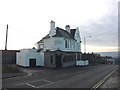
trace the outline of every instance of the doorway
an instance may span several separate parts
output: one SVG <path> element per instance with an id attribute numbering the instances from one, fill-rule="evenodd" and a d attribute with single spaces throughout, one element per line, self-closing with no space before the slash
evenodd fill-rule
<path id="1" fill-rule="evenodd" d="M 36 59 L 29 59 L 29 63 L 30 67 L 36 67 Z"/>
<path id="2" fill-rule="evenodd" d="M 62 57 L 62 55 L 57 55 L 56 53 L 56 61 L 55 59 L 56 63 L 56 68 L 60 68 L 62 65 L 62 61 L 61 63 L 62 59 L 61 61 Z"/>

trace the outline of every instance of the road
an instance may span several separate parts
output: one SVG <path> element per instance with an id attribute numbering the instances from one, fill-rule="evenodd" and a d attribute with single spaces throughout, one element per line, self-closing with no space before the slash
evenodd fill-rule
<path id="1" fill-rule="evenodd" d="M 118 70 L 117 70 L 105 81 L 99 88 L 118 88 Z M 99 90 L 100 90 L 101 89 L 99 89 Z"/>
<path id="2" fill-rule="evenodd" d="M 3 84 L 3 88 L 91 88 L 102 79 L 111 72 L 115 69 L 118 68 L 116 65 L 94 65 L 96 66 L 79 67 L 73 67 L 61 69 L 46 69 L 40 68 L 34 71 L 34 69 L 31 76 L 31 74 L 27 76 L 15 78 L 3 79 L 2 86 Z"/>

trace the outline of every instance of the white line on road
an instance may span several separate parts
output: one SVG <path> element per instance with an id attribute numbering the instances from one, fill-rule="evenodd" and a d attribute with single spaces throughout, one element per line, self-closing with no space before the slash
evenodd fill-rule
<path id="1" fill-rule="evenodd" d="M 26 84 L 30 86 L 30 84 L 33 88 L 34 86 L 36 88 L 34 85 L 32 86 L 32 84 L 29 83 L 32 83 L 42 81 L 48 82 L 50 84 L 54 82 L 43 79 L 40 79 L 42 80 L 38 80 L 27 82 L 14 85 L 16 86 L 25 85 Z M 45 83 L 45 85 L 46 85 L 46 84 Z"/>
<path id="2" fill-rule="evenodd" d="M 52 83 L 52 81 L 47 81 L 49 80 L 41 79 L 44 81 L 50 83 Z"/>
<path id="3" fill-rule="evenodd" d="M 31 84 L 27 83 L 27 85 L 32 87 L 35 88 L 37 87 Z"/>
<path id="4" fill-rule="evenodd" d="M 42 80 L 37 80 L 28 82 L 17 84 L 15 85 L 17 86 L 25 84 L 30 83 L 41 81 L 44 79 L 40 79 Z"/>
<path id="5" fill-rule="evenodd" d="M 49 85 L 63 81 L 64 80 L 61 80 L 54 82 L 43 79 L 40 79 L 42 80 L 38 80 L 29 82 L 24 83 L 16 84 L 16 86 L 22 85 L 26 85 L 25 84 L 34 88 L 39 88 Z M 40 81 L 44 81 L 49 83 L 48 84 L 42 85 L 41 85 L 37 87 L 29 83 L 38 82 Z"/>
<path id="6" fill-rule="evenodd" d="M 27 77 L 28 76 L 32 76 L 32 73 L 28 73 Z"/>
<path id="7" fill-rule="evenodd" d="M 45 79 L 40 79 L 42 80 L 37 80 L 29 82 L 22 83 L 18 84 L 15 85 L 17 86 L 21 85 L 25 85 L 25 84 L 30 86 L 34 88 L 38 88 L 42 87 L 56 83 L 63 81 L 64 80 L 54 81 L 56 82 L 49 81 Z M 29 83 L 39 82 L 40 81 L 44 81 L 49 83 L 47 84 L 41 85 L 37 87 Z"/>
<path id="8" fill-rule="evenodd" d="M 104 78 L 94 86 L 89 90 L 96 90 L 98 88 L 110 77 L 118 68 L 117 68 L 114 70 Z"/>
<path id="9" fill-rule="evenodd" d="M 56 83 L 63 81 L 64 80 L 60 80 L 58 81 L 49 83 L 49 84 L 42 85 L 37 87 L 38 88 L 39 88 L 49 85 Z"/>
<path id="10" fill-rule="evenodd" d="M 19 84 L 14 85 L 17 86 L 26 84 L 28 83 L 21 83 Z"/>

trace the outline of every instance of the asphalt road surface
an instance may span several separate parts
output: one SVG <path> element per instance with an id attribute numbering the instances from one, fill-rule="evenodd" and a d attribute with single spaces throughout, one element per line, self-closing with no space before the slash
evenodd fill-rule
<path id="1" fill-rule="evenodd" d="M 119 68 L 115 65 L 94 65 L 96 66 L 79 67 L 72 67 L 61 69 L 51 69 L 39 68 L 32 70 L 31 69 L 31 74 L 28 75 L 28 76 L 13 78 L 4 79 L 2 80 L 2 84 L 3 88 L 91 88 L 102 79 L 111 72 L 117 68 Z M 28 70 L 30 74 L 30 69 L 28 69 Z"/>

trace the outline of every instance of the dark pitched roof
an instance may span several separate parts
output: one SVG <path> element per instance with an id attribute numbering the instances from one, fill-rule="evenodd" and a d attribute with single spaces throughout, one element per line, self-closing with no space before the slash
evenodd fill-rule
<path id="1" fill-rule="evenodd" d="M 43 38 L 44 39 L 50 38 L 49 34 L 48 34 L 39 41 L 37 43 L 43 42 Z"/>
<path id="2" fill-rule="evenodd" d="M 71 29 L 70 32 L 73 37 L 74 37 L 76 30 L 77 29 Z"/>
<path id="3" fill-rule="evenodd" d="M 65 30 L 61 28 L 57 27 L 56 28 L 56 35 L 52 36 L 55 37 L 62 37 L 66 38 L 73 39 L 75 40 L 73 36 Z"/>
<path id="4" fill-rule="evenodd" d="M 39 52 L 43 50 L 43 48 L 39 49 L 36 51 Z"/>
<path id="5" fill-rule="evenodd" d="M 64 38 L 73 39 L 75 40 L 74 38 L 74 34 L 75 34 L 76 29 L 71 29 L 70 33 L 63 29 L 58 27 L 56 27 L 56 35 L 53 36 L 51 37 L 64 37 Z M 45 37 L 42 38 L 39 42 L 36 43 L 40 43 L 40 42 L 43 42 L 43 39 L 51 38 L 50 37 L 48 33 Z M 70 34 L 70 33 L 72 33 Z"/>

